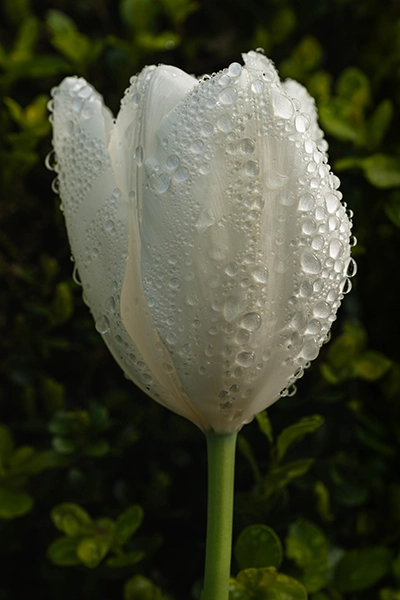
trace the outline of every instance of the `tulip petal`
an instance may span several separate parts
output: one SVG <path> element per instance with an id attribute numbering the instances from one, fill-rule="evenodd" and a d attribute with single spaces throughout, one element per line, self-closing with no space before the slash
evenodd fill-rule
<path id="1" fill-rule="evenodd" d="M 119 305 L 128 252 L 129 230 L 128 198 L 119 190 L 112 166 L 108 147 L 109 139 L 113 137 L 112 115 L 105 107 L 99 94 L 82 79 L 66 78 L 55 92 L 53 117 L 54 133 L 53 143 L 57 158 L 57 168 L 63 209 L 65 215 L 70 243 L 84 291 L 84 299 L 89 306 L 96 322 L 96 328 L 102 335 L 112 354 L 129 377 L 156 400 L 189 419 L 202 422 L 177 394 L 171 395 L 164 381 L 159 381 L 144 360 L 136 344 L 127 332 L 121 319 Z"/>
<path id="2" fill-rule="evenodd" d="M 317 355 L 330 327 L 341 300 L 347 265 L 350 259 L 349 241 L 350 225 L 324 153 L 319 149 L 309 128 L 299 125 L 299 108 L 282 86 L 272 63 L 261 54 L 252 52 L 245 56 L 245 68 L 236 63 L 212 78 L 201 81 L 161 120 L 157 132 L 158 143 L 153 154 L 144 160 L 145 178 L 138 233 L 141 241 L 141 277 L 153 320 L 161 340 L 168 351 L 186 394 L 215 430 L 222 433 L 238 429 L 256 413 L 269 406 Z"/>

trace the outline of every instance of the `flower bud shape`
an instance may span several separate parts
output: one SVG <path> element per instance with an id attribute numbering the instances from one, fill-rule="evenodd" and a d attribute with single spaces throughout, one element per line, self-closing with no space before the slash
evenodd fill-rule
<path id="1" fill-rule="evenodd" d="M 339 182 L 327 163 L 327 145 L 319 128 L 314 101 L 301 85 L 291 80 L 281 83 L 273 64 L 260 52 L 244 54 L 244 67 L 236 62 L 217 74 L 197 79 L 172 66 L 149 66 L 131 80 L 115 121 L 100 96 L 83 78 L 67 77 L 53 92 L 53 142 L 56 158 L 57 181 L 72 251 L 83 287 L 84 298 L 109 349 L 126 374 L 154 400 L 196 423 L 202 430 L 223 433 L 236 431 L 292 388 L 324 343 L 344 294 L 350 289 L 349 277 L 356 269 L 350 256 L 351 224 L 338 188 Z"/>

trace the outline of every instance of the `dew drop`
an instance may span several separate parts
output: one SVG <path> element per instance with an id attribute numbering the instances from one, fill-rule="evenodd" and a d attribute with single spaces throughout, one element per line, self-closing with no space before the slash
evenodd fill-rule
<path id="1" fill-rule="evenodd" d="M 204 150 L 204 142 L 203 142 L 200 140 L 194 140 L 190 146 L 190 149 L 192 153 L 197 154 L 201 154 Z"/>
<path id="2" fill-rule="evenodd" d="M 239 145 L 240 150 L 245 154 L 249 154 L 254 153 L 255 149 L 255 145 L 253 141 L 248 138 L 244 138 L 246 139 L 242 139 Z"/>
<path id="3" fill-rule="evenodd" d="M 302 211 L 306 212 L 310 211 L 314 208 L 315 204 L 315 201 L 313 196 L 309 193 L 305 193 L 300 197 L 299 204 L 299 210 Z"/>
<path id="4" fill-rule="evenodd" d="M 317 357 L 319 352 L 319 348 L 317 344 L 313 339 L 306 341 L 301 351 L 301 355 L 305 360 L 309 361 L 313 360 Z"/>
<path id="5" fill-rule="evenodd" d="M 236 360 L 236 361 L 240 366 L 245 367 L 249 367 L 253 362 L 255 358 L 255 356 L 254 352 L 242 352 L 237 355 Z"/>
<path id="6" fill-rule="evenodd" d="M 256 330 L 260 328 L 262 323 L 262 319 L 260 315 L 256 312 L 252 312 L 245 315 L 244 315 L 241 321 L 241 326 L 245 329 L 251 332 Z"/>
<path id="7" fill-rule="evenodd" d="M 235 78 L 240 76 L 242 72 L 242 67 L 239 63 L 235 62 L 233 63 L 231 63 L 228 68 L 228 72 L 230 76 Z"/>
<path id="8" fill-rule="evenodd" d="M 223 114 L 217 121 L 217 127 L 223 132 L 228 133 L 233 130 L 235 122 L 233 118 L 228 114 Z"/>
<path id="9" fill-rule="evenodd" d="M 357 265 L 354 259 L 352 258 L 351 257 L 346 270 L 346 276 L 350 278 L 351 277 L 355 276 L 355 275 L 357 272 Z"/>
<path id="10" fill-rule="evenodd" d="M 319 301 L 315 306 L 313 310 L 313 313 L 316 318 L 325 319 L 330 315 L 331 311 L 331 309 L 328 303 L 324 301 Z"/>
<path id="11" fill-rule="evenodd" d="M 165 373 L 170 374 L 171 374 L 175 371 L 174 367 L 171 363 L 165 362 L 162 365 L 162 367 Z"/>
<path id="12" fill-rule="evenodd" d="M 315 233 L 317 226 L 314 220 L 310 219 L 307 219 L 302 225 L 302 229 L 303 233 L 307 235 L 311 235 Z"/>
<path id="13" fill-rule="evenodd" d="M 296 130 L 300 133 L 302 133 L 308 130 L 310 124 L 310 120 L 307 114 L 300 114 L 295 117 L 295 126 Z"/>
<path id="14" fill-rule="evenodd" d="M 313 287 L 310 281 L 306 280 L 301 283 L 299 292 L 301 297 L 306 298 L 310 297 L 312 295 L 313 291 Z"/>
<path id="15" fill-rule="evenodd" d="M 352 283 L 350 279 L 346 278 L 342 280 L 341 285 L 341 292 L 342 294 L 346 294 L 350 292 L 352 288 Z"/>
<path id="16" fill-rule="evenodd" d="M 279 117 L 286 119 L 290 119 L 294 112 L 294 107 L 292 103 L 289 98 L 282 94 L 274 90 L 272 92 L 272 103 L 275 114 Z"/>
<path id="17" fill-rule="evenodd" d="M 251 274 L 254 280 L 260 283 L 266 284 L 268 281 L 269 274 L 267 268 L 263 266 L 256 266 L 251 269 Z"/>
<path id="18" fill-rule="evenodd" d="M 156 192 L 161 194 L 166 192 L 168 189 L 170 185 L 171 181 L 171 177 L 166 173 L 163 173 L 157 177 L 154 183 L 154 188 Z"/>
<path id="19" fill-rule="evenodd" d="M 338 259 L 343 253 L 343 246 L 341 242 L 337 239 L 332 239 L 329 246 L 329 253 L 330 257 L 334 259 Z"/>
<path id="20" fill-rule="evenodd" d="M 201 211 L 195 225 L 196 228 L 199 233 L 203 233 L 211 226 L 215 223 L 215 218 L 210 208 L 206 208 Z"/>
<path id="21" fill-rule="evenodd" d="M 166 160 L 166 164 L 167 168 L 173 170 L 177 169 L 180 163 L 180 160 L 178 156 L 174 155 L 169 155 Z"/>
<path id="22" fill-rule="evenodd" d="M 187 168 L 185 167 L 179 167 L 175 172 L 174 176 L 174 180 L 178 182 L 182 182 L 186 181 L 189 175 L 189 172 Z"/>
<path id="23" fill-rule="evenodd" d="M 314 274 L 318 274 L 321 269 L 321 265 L 319 260 L 314 254 L 307 250 L 305 250 L 302 255 L 301 260 L 301 265 L 303 269 L 306 273 Z"/>
<path id="24" fill-rule="evenodd" d="M 134 156 L 136 164 L 140 167 L 143 163 L 144 155 L 143 147 L 140 145 L 136 147 Z"/>
<path id="25" fill-rule="evenodd" d="M 228 296 L 225 301 L 223 309 L 223 313 L 227 321 L 231 321 L 237 317 L 240 313 L 242 308 L 242 301 L 236 296 Z"/>
<path id="26" fill-rule="evenodd" d="M 229 105 L 234 104 L 237 98 L 237 90 L 233 87 L 225 87 L 219 94 L 218 99 L 222 104 L 227 105 Z"/>
<path id="27" fill-rule="evenodd" d="M 250 177 L 257 177 L 259 173 L 259 166 L 257 162 L 255 161 L 249 160 L 245 165 L 245 170 L 246 174 Z"/>
<path id="28" fill-rule="evenodd" d="M 110 328 L 109 320 L 106 316 L 102 315 L 96 320 L 95 325 L 96 330 L 101 334 L 104 335 L 109 332 Z"/>
<path id="29" fill-rule="evenodd" d="M 325 197 L 326 205 L 329 214 L 334 214 L 338 209 L 340 205 L 340 202 L 336 195 L 330 192 L 328 192 Z"/>
<path id="30" fill-rule="evenodd" d="M 263 92 L 264 88 L 264 82 L 258 79 L 251 84 L 251 88 L 254 93 L 256 94 L 260 94 Z"/>

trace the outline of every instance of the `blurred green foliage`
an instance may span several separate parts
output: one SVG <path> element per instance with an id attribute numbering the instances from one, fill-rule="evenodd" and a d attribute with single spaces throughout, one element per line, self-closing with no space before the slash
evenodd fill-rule
<path id="1" fill-rule="evenodd" d="M 360 269 L 333 328 L 333 339 L 298 386 L 297 396 L 287 395 L 240 434 L 236 484 L 235 547 L 230 600 L 377 600 L 400 600 L 400 365 L 398 304 L 400 285 L 398 274 L 400 227 L 400 5 L 394 2 L 335 0 L 257 0 L 232 2 L 204 0 L 81 0 L 3 0 L 0 9 L 0 350 L 0 512 L 1 600 L 29 597 L 38 588 L 42 599 L 200 600 L 205 534 L 206 462 L 203 436 L 189 423 L 157 406 L 124 379 L 95 330 L 73 275 L 63 218 L 44 163 L 51 146 L 47 107 L 51 90 L 65 75 L 83 75 L 101 92 L 114 113 L 130 78 L 146 64 L 170 63 L 197 75 L 214 72 L 239 59 L 241 52 L 261 46 L 276 63 L 282 76 L 297 79 L 314 95 L 330 146 L 330 158 L 341 179 L 344 199 L 355 214 L 356 258 Z M 54 526 L 64 535 L 56 540 Z"/>

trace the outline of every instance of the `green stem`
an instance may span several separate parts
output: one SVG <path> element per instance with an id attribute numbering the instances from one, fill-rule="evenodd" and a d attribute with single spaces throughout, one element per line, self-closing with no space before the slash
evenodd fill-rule
<path id="1" fill-rule="evenodd" d="M 235 456 L 237 433 L 226 434 L 206 433 L 208 456 L 208 505 L 206 553 L 204 587 L 202 600 L 228 600 L 232 539 L 233 501 L 234 495 L 234 478 Z"/>

